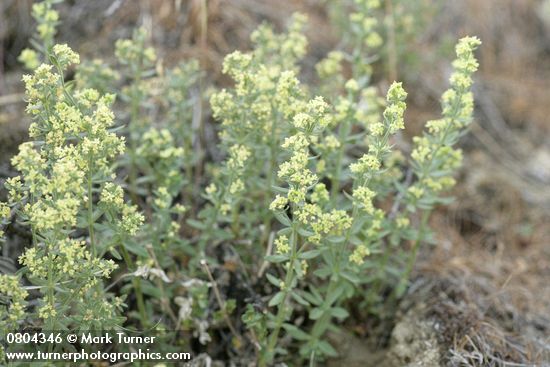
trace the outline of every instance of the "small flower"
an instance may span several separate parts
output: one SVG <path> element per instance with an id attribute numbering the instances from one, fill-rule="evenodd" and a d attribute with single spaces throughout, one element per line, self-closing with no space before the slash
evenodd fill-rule
<path id="1" fill-rule="evenodd" d="M 283 210 L 286 206 L 288 202 L 288 200 L 287 198 L 280 195 L 276 195 L 275 199 L 271 202 L 269 209 L 272 211 L 279 211 Z"/>
<path id="2" fill-rule="evenodd" d="M 282 235 L 275 240 L 274 245 L 275 243 L 277 253 L 281 254 L 285 254 L 289 252 L 290 251 L 290 247 L 288 238 L 286 236 Z"/>
<path id="3" fill-rule="evenodd" d="M 360 245 L 355 248 L 355 249 L 349 258 L 350 261 L 358 265 L 362 265 L 364 263 L 364 259 L 365 257 L 370 255 L 370 250 L 364 245 Z"/>

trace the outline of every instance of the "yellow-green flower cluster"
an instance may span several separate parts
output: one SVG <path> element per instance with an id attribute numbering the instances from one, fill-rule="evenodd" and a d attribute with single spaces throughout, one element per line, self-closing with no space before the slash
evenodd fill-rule
<path id="1" fill-rule="evenodd" d="M 11 210 L 8 204 L 3 202 L 0 202 L 0 241 L 2 241 L 2 237 L 4 236 L 4 232 L 1 228 L 5 225 L 11 214 Z"/>
<path id="2" fill-rule="evenodd" d="M 322 205 L 326 204 L 330 199 L 330 196 L 325 184 L 323 183 L 319 183 L 314 186 L 314 187 L 310 197 L 312 202 L 317 204 Z"/>
<path id="3" fill-rule="evenodd" d="M 153 66 L 156 60 L 155 50 L 151 47 L 146 46 L 147 31 L 143 28 L 139 28 L 134 31 L 132 39 L 124 39 L 118 40 L 115 44 L 115 55 L 121 64 L 126 64 L 134 66 L 138 65 L 145 68 Z"/>
<path id="4" fill-rule="evenodd" d="M 383 41 L 381 35 L 375 30 L 378 26 L 378 20 L 372 16 L 374 11 L 380 7 L 380 0 L 354 0 L 357 11 L 353 13 L 351 13 L 349 19 L 352 25 L 352 29 L 356 35 L 356 36 L 367 48 L 376 48 L 382 45 Z"/>
<path id="5" fill-rule="evenodd" d="M 296 211 L 296 215 L 300 222 L 305 225 L 310 227 L 313 232 L 313 234 L 307 238 L 311 242 L 315 244 L 320 244 L 323 239 L 330 235 L 339 236 L 343 234 L 351 227 L 352 219 L 344 210 L 338 210 L 334 209 L 328 212 L 323 212 L 319 206 L 315 204 L 305 204 L 304 206 Z"/>
<path id="6" fill-rule="evenodd" d="M 286 254 L 290 251 L 290 247 L 288 237 L 284 235 L 281 235 L 274 241 L 277 253 L 282 254 Z"/>
<path id="7" fill-rule="evenodd" d="M 8 330 L 16 329 L 19 321 L 24 318 L 25 313 L 24 309 L 26 304 L 25 300 L 29 293 L 20 285 L 20 281 L 18 277 L 14 275 L 8 275 L 2 274 L 0 277 L 0 295 L 3 300 L 2 305 L 0 305 L 0 331 L 5 335 Z"/>
<path id="8" fill-rule="evenodd" d="M 407 95 L 403 88 L 401 83 L 394 82 L 390 87 L 387 94 L 387 106 L 383 114 L 383 122 L 379 122 L 371 125 L 371 139 L 369 147 L 369 152 L 360 158 L 357 162 L 350 165 L 351 172 L 358 178 L 365 178 L 370 177 L 380 169 L 382 160 L 386 154 L 390 151 L 390 147 L 388 143 L 389 136 L 404 128 L 404 122 L 403 117 L 406 106 L 404 101 Z"/>
<path id="9" fill-rule="evenodd" d="M 58 275 L 61 282 L 73 279 L 76 274 L 88 274 L 94 277 L 109 277 L 110 273 L 117 267 L 112 260 L 102 260 L 93 258 L 87 249 L 85 241 L 66 238 L 60 240 L 58 243 L 50 245 L 48 249 L 48 254 L 46 257 L 37 247 L 31 247 L 24 252 L 19 259 L 20 263 L 28 268 L 31 279 L 36 279 L 47 278 L 48 274 L 54 269 Z M 86 283 L 90 280 L 86 278 Z"/>
<path id="10" fill-rule="evenodd" d="M 358 265 L 359 265 L 363 264 L 364 260 L 364 258 L 370 255 L 370 251 L 368 247 L 362 244 L 362 245 L 357 246 L 349 257 L 349 260 L 354 263 Z"/>
<path id="11" fill-rule="evenodd" d="M 80 60 L 79 55 L 75 52 L 66 44 L 57 44 L 53 46 L 53 53 L 55 61 L 63 70 L 70 65 L 75 64 L 79 64 Z"/>
<path id="12" fill-rule="evenodd" d="M 462 159 L 462 154 L 460 150 L 452 147 L 457 141 L 463 129 L 468 126 L 471 121 L 473 112 L 473 95 L 470 90 L 473 82 L 472 76 L 479 66 L 473 52 L 481 43 L 476 37 L 465 37 L 459 41 L 456 47 L 457 58 L 453 63 L 454 71 L 450 78 L 451 87 L 442 96 L 441 101 L 443 118 L 436 120 L 428 121 L 426 125 L 427 129 L 423 136 L 414 138 L 414 148 L 411 154 L 414 169 L 418 180 L 408 189 L 409 197 L 413 202 L 426 198 L 431 194 L 436 194 L 453 186 L 455 182 L 451 175 L 460 166 Z M 424 205 L 432 205 L 433 201 L 429 202 Z"/>
<path id="13" fill-rule="evenodd" d="M 22 63 L 26 69 L 30 70 L 34 70 L 35 69 L 40 65 L 40 61 L 37 52 L 31 49 L 27 48 L 23 50 L 18 58 L 18 61 Z"/>
<path id="14" fill-rule="evenodd" d="M 288 29 L 288 33 L 280 34 L 275 34 L 271 26 L 267 24 L 263 24 L 252 33 L 251 39 L 255 46 L 255 56 L 258 57 L 260 62 L 265 63 L 269 61 L 279 65 L 282 70 L 293 70 L 297 61 L 301 59 L 306 53 L 307 40 L 303 33 L 303 29 L 306 22 L 307 18 L 304 14 L 296 13 L 291 17 Z"/>
<path id="15" fill-rule="evenodd" d="M 75 77 L 76 85 L 78 89 L 90 88 L 98 91 L 101 93 L 105 93 L 111 90 L 112 81 L 118 81 L 120 78 L 120 74 L 111 68 L 101 59 L 95 59 L 90 61 L 84 61 L 77 67 Z"/>
<path id="16" fill-rule="evenodd" d="M 344 57 L 343 53 L 339 51 L 330 51 L 326 58 L 322 60 L 315 66 L 318 76 L 322 79 L 327 79 L 337 77 L 342 74 L 342 61 Z"/>
<path id="17" fill-rule="evenodd" d="M 114 177 L 113 158 L 124 152 L 124 140 L 109 130 L 114 126 L 114 115 L 110 107 L 114 100 L 114 95 L 102 95 L 97 90 L 89 88 L 73 90 L 66 85 L 62 73 L 79 60 L 79 56 L 66 45 L 56 45 L 46 50 L 48 59 L 54 66 L 46 64 L 39 65 L 31 75 L 24 76 L 28 103 L 27 110 L 34 119 L 28 134 L 37 142 L 22 143 L 19 153 L 12 160 L 13 165 L 21 174 L 6 181 L 10 202 L 18 216 L 31 225 L 33 236 L 33 246 L 28 248 L 18 260 L 26 267 L 29 280 L 41 286 L 41 292 L 45 295 L 36 315 L 47 321 L 59 317 L 57 310 L 62 305 L 68 305 L 77 312 L 80 306 L 90 300 L 91 294 L 99 289 L 101 279 L 109 276 L 115 267 L 114 261 L 97 258 L 97 236 L 101 234 L 101 226 L 95 225 L 101 221 L 117 233 L 109 232 L 110 237 L 126 234 L 135 235 L 144 218 L 136 208 L 125 203 L 122 188 L 111 181 Z M 99 203 L 96 207 L 94 194 L 99 187 Z M 87 228 L 88 237 L 81 234 L 83 228 Z"/>
<path id="18" fill-rule="evenodd" d="M 404 101 L 407 95 L 403 88 L 401 83 L 394 82 L 390 87 L 387 93 L 387 106 L 383 113 L 383 122 L 378 122 L 370 126 L 371 134 L 369 138 L 369 151 L 365 154 L 356 162 L 350 165 L 350 170 L 355 178 L 355 184 L 352 195 L 355 208 L 361 209 L 363 214 L 369 219 L 369 223 L 365 228 L 364 232 L 369 241 L 375 240 L 381 227 L 384 212 L 375 208 L 373 201 L 378 193 L 370 187 L 372 180 L 377 178 L 382 168 L 382 163 L 391 151 L 389 143 L 389 136 L 404 128 L 404 123 L 403 116 L 405 111 L 406 105 Z M 355 248 L 349 259 L 356 264 L 362 264 L 364 257 L 369 254 L 368 244 L 364 243 Z"/>
<path id="19" fill-rule="evenodd" d="M 56 27 L 58 23 L 59 16 L 58 12 L 52 9 L 52 6 L 54 2 L 53 0 L 47 0 L 40 3 L 33 4 L 32 9 L 32 17 L 36 20 L 38 24 L 37 29 L 39 38 L 40 38 L 46 47 L 48 47 L 53 43 L 53 39 L 56 33 Z"/>
<path id="20" fill-rule="evenodd" d="M 139 145 L 136 150 L 137 160 L 147 173 L 151 174 L 155 177 L 157 185 L 166 187 L 173 195 L 178 191 L 182 183 L 182 177 L 180 169 L 183 165 L 184 151 L 183 147 L 177 147 L 174 137 L 170 130 L 165 128 L 159 129 L 152 127 L 143 134 L 140 139 Z"/>
<path id="21" fill-rule="evenodd" d="M 136 235 L 137 232 L 143 223 L 145 217 L 139 211 L 138 213 L 138 208 L 134 205 L 129 205 L 125 204 L 122 209 L 122 216 L 121 221 L 119 225 L 128 235 L 132 236 Z"/>

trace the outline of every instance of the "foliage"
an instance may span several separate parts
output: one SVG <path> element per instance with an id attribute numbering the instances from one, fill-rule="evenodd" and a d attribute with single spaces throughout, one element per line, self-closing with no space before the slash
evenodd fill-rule
<path id="1" fill-rule="evenodd" d="M 270 25 L 262 24 L 251 36 L 253 48 L 250 52 L 235 51 L 226 57 L 222 69 L 233 81 L 233 86 L 209 94 L 213 120 L 219 123 L 219 150 L 225 158 L 212 161 L 206 176 L 202 176 L 206 157 L 198 142 L 201 128 L 195 117 L 205 98 L 201 85 L 204 78 L 197 61 L 189 60 L 165 71 L 143 29 L 137 29 L 130 39 L 119 40 L 115 46 L 116 66 L 98 59 L 77 65 L 74 80 L 65 80 L 68 71 L 80 62 L 79 56 L 66 45 L 54 44 L 58 16 L 49 0 L 32 7 L 38 28 L 33 50 L 24 50 L 20 60 L 33 72 L 25 76 L 27 113 L 34 119 L 29 131 L 32 141 L 23 144 L 11 163 L 21 174 L 5 181 L 10 201 L 0 204 L 1 225 L 10 227 L 16 221 L 27 227 L 33 239 L 20 258 L 18 274 L 0 276 L 2 334 L 30 325 L 44 329 L 101 330 L 115 326 L 141 329 L 153 326 L 187 333 L 181 344 L 190 347 L 194 339 L 205 345 L 232 333 L 226 348 L 241 352 L 253 345 L 259 365 L 270 365 L 279 360 L 294 362 L 321 360 L 338 355 L 325 336 L 349 317 L 352 303 L 365 305 L 370 317 L 385 317 L 384 308 L 403 295 L 421 243 L 430 242 L 428 219 L 433 208 L 450 200 L 442 195 L 455 184 L 452 176 L 460 164 L 461 152 L 453 147 L 466 130 L 473 114 L 472 77 L 478 66 L 473 53 L 481 42 L 469 36 L 458 41 L 450 89 L 441 95 L 442 119 L 427 122 L 423 136 L 413 138 L 414 148 L 409 157 L 394 147 L 395 136 L 405 128 L 404 117 L 407 95 L 401 83 L 393 82 L 382 99 L 374 82 L 372 62 L 385 41 L 377 15 L 379 1 L 356 1 L 348 17 L 350 28 L 340 49 L 331 52 L 315 66 L 319 83 L 308 85 L 299 82 L 301 64 L 308 50 L 304 31 L 306 16 L 294 14 L 285 33 L 276 33 Z M 246 295 L 221 290 L 216 277 L 237 262 L 236 276 L 244 280 Z"/>

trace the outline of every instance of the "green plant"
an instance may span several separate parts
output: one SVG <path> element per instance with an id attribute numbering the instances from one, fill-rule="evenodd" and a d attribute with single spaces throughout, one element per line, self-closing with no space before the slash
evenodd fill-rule
<path id="1" fill-rule="evenodd" d="M 34 51 L 26 50 L 20 58 L 33 73 L 25 76 L 27 111 L 34 121 L 29 130 L 32 141 L 23 144 L 11 163 L 21 174 L 5 181 L 10 201 L 0 204 L 1 225 L 11 227 L 15 219 L 29 228 L 32 240 L 19 260 L 21 268 L 15 275 L 0 275 L 2 333 L 29 325 L 45 329 L 100 330 L 114 326 L 141 329 L 156 327 L 186 334 L 180 344 L 190 348 L 195 337 L 201 345 L 222 341 L 225 349 L 240 352 L 250 344 L 260 367 L 280 361 L 311 363 L 338 355 L 326 338 L 328 332 L 337 330 L 355 302 L 365 305 L 369 317 L 392 317 L 385 309 L 404 295 L 421 244 L 431 240 L 427 221 L 434 206 L 450 201 L 442 194 L 454 184 L 452 176 L 462 158 L 454 146 L 469 124 L 473 114 L 472 75 L 478 66 L 473 53 L 480 41 L 467 36 L 458 42 L 450 89 L 442 95 L 443 118 L 427 123 L 424 135 L 413 138 L 414 148 L 410 158 L 394 147 L 395 136 L 403 130 L 407 95 L 401 83 L 393 82 L 382 99 L 374 82 L 373 62 L 385 39 L 375 16 L 381 7 L 379 1 L 355 1 L 342 49 L 331 52 L 315 66 L 320 82 L 311 85 L 298 81 L 307 48 L 304 14 L 293 15 L 286 32 L 278 33 L 265 23 L 251 35 L 252 51 L 235 51 L 226 57 L 222 68 L 235 85 L 210 93 L 212 116 L 218 123 L 220 160 L 211 161 L 203 178 L 204 150 L 196 150 L 202 99 L 202 75 L 197 61 L 190 60 L 165 71 L 143 29 L 135 30 L 131 39 L 119 40 L 115 46 L 116 66 L 97 59 L 77 67 L 74 81 L 65 81 L 67 71 L 79 62 L 79 56 L 67 46 L 54 43 L 57 14 L 52 8 L 53 1 L 44 1 L 32 9 L 39 26 Z M 226 290 L 219 279 L 229 272 L 247 287 L 246 296 Z M 227 253 L 238 266 L 231 271 Z M 123 308 L 130 317 L 121 317 Z M 105 280 L 114 275 L 111 285 Z"/>

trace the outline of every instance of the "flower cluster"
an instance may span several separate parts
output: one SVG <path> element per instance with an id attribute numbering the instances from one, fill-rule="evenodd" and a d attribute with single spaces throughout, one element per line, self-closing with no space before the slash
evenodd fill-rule
<path id="1" fill-rule="evenodd" d="M 136 65 L 141 65 L 144 67 L 150 67 L 156 62 L 156 55 L 155 50 L 151 47 L 147 47 L 146 44 L 147 33 L 144 28 L 135 29 L 132 39 L 122 39 L 117 41 L 115 45 L 115 55 L 121 63 L 136 67 Z"/>
<path id="2" fill-rule="evenodd" d="M 25 314 L 26 299 L 29 293 L 20 285 L 20 281 L 18 277 L 14 275 L 6 275 L 2 274 L 0 277 L 0 294 L 7 298 L 0 304 L 0 330 L 4 336 L 9 330 L 13 330 L 17 328 L 17 324 L 24 318 Z"/>
<path id="3" fill-rule="evenodd" d="M 180 189 L 183 182 L 181 176 L 180 169 L 184 155 L 184 149 L 177 146 L 175 140 L 171 131 L 165 128 L 161 129 L 153 128 L 149 128 L 142 136 L 136 151 L 137 156 L 136 161 L 139 166 L 145 173 L 154 177 L 156 185 L 168 188 L 173 195 Z"/>
<path id="4" fill-rule="evenodd" d="M 355 186 L 353 192 L 354 205 L 362 210 L 370 219 L 370 226 L 367 227 L 366 234 L 368 241 L 376 240 L 376 231 L 380 228 L 380 219 L 376 218 L 382 213 L 374 207 L 373 203 L 376 193 L 369 185 L 372 185 L 372 180 L 378 176 L 382 167 L 382 163 L 390 151 L 389 136 L 404 128 L 403 116 L 405 111 L 406 105 L 404 101 L 407 95 L 403 88 L 401 83 L 394 83 L 390 87 L 387 93 L 387 106 L 383 113 L 383 122 L 378 122 L 371 126 L 371 134 L 370 138 L 369 151 L 356 162 L 350 165 L 350 171 L 355 175 Z M 350 256 L 350 260 L 358 264 L 363 263 L 363 258 L 369 254 L 369 250 L 364 243 L 355 248 L 354 252 Z"/>
<path id="5" fill-rule="evenodd" d="M 423 137 L 414 137 L 414 148 L 411 155 L 413 168 L 418 181 L 408 189 L 408 197 L 410 202 L 428 208 L 437 202 L 436 194 L 451 187 L 455 184 L 452 174 L 460 165 L 462 158 L 461 151 L 452 147 L 457 141 L 462 132 L 471 122 L 473 110 L 473 95 L 470 90 L 473 82 L 472 75 L 478 68 L 478 63 L 475 58 L 474 52 L 481 42 L 476 37 L 465 37 L 459 41 L 456 47 L 457 58 L 453 63 L 454 71 L 450 78 L 451 88 L 444 92 L 441 99 L 442 119 L 427 122 Z"/>
<path id="6" fill-rule="evenodd" d="M 76 84 L 78 89 L 83 89 L 88 88 L 96 90 L 100 93 L 112 92 L 112 85 L 113 81 L 118 81 L 120 78 L 120 74 L 111 68 L 101 59 L 96 59 L 89 61 L 85 61 L 78 65 L 75 76 Z"/>
<path id="7" fill-rule="evenodd" d="M 12 165 L 20 172 L 20 176 L 7 180 L 6 187 L 9 192 L 9 203 L 20 220 L 30 225 L 33 235 L 33 246 L 26 249 L 18 261 L 27 269 L 27 277 L 31 282 L 41 285 L 40 290 L 44 296 L 36 313 L 51 328 L 60 327 L 59 321 L 67 328 L 67 319 L 60 320 L 58 316 L 84 312 L 85 306 L 103 292 L 102 279 L 108 277 L 116 267 L 114 261 L 100 258 L 100 246 L 110 246 L 118 236 L 134 235 L 144 219 L 135 206 L 125 204 L 122 188 L 113 182 L 113 159 L 124 151 L 124 140 L 110 130 L 114 124 L 114 115 L 110 108 L 114 100 L 114 95 L 101 95 L 97 90 L 89 88 L 73 90 L 66 86 L 62 72 L 79 61 L 79 56 L 66 45 L 55 45 L 48 51 L 47 58 L 54 65 L 42 64 L 35 69 L 33 74 L 24 76 L 28 104 L 27 110 L 34 119 L 28 134 L 37 141 L 21 144 L 19 153 L 12 160 Z M 102 219 L 103 214 L 106 227 L 119 228 L 119 233 L 107 232 L 109 239 L 100 244 L 97 240 L 101 233 L 96 223 Z M 97 187 L 101 187 L 99 206 L 94 201 L 94 193 Z M 8 212 L 6 205 L 2 203 L 2 216 Z M 115 307 L 110 307 L 114 311 L 103 316 L 115 317 Z M 87 236 L 82 235 L 82 228 L 86 230 Z M 102 302 L 107 302 L 105 296 L 101 296 Z M 89 320 L 93 323 L 99 320 Z"/>

